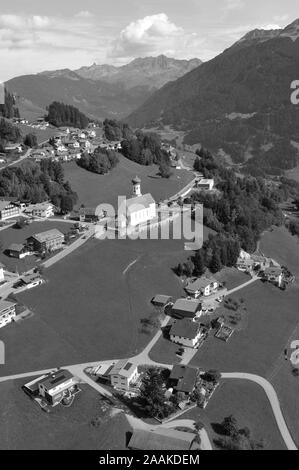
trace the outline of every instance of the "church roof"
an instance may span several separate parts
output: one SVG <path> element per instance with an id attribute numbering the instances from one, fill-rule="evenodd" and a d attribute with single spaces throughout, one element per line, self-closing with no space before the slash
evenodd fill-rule
<path id="1" fill-rule="evenodd" d="M 131 198 L 127 200 L 126 201 L 126 208 L 128 213 L 132 212 L 136 212 L 136 211 L 149 208 L 151 204 L 155 204 L 155 200 L 154 199 L 150 193 L 144 195 Z"/>

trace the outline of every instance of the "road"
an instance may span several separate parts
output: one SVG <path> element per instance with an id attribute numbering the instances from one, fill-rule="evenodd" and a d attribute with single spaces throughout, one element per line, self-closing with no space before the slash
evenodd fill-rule
<path id="1" fill-rule="evenodd" d="M 17 160 L 12 162 L 8 164 L 7 164 L 1 168 L 0 167 L 0 171 L 4 170 L 4 169 L 15 165 L 21 162 L 27 158 L 28 158 L 30 154 L 32 149 L 31 148 L 27 150 L 26 153 Z"/>
<path id="2" fill-rule="evenodd" d="M 285 421 L 282 413 L 278 397 L 273 386 L 267 380 L 260 376 L 251 374 L 243 373 L 224 373 L 220 375 L 224 379 L 236 379 L 247 380 L 253 382 L 262 387 L 266 394 L 272 408 L 273 413 L 278 427 L 282 437 L 288 450 L 297 450 L 296 445 L 292 438 Z"/>
<path id="3" fill-rule="evenodd" d="M 257 276 L 255 276 L 248 281 L 226 292 L 225 294 L 226 298 L 227 296 L 232 294 L 252 284 L 258 280 L 260 280 L 261 279 Z"/>

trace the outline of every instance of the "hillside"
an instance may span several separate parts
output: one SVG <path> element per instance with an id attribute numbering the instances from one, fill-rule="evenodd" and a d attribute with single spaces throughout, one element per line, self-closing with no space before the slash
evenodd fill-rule
<path id="1" fill-rule="evenodd" d="M 190 61 L 170 59 L 161 56 L 156 58 L 137 59 L 124 67 L 115 67 L 107 65 L 94 65 L 90 67 L 83 67 L 76 71 L 65 69 L 53 71 L 46 71 L 39 74 L 22 76 L 9 80 L 6 84 L 8 89 L 17 96 L 17 104 L 22 116 L 32 118 L 44 114 L 47 106 L 54 101 L 60 101 L 79 108 L 84 113 L 93 118 L 102 119 L 106 117 L 120 119 L 129 114 L 140 106 L 156 90 L 170 80 L 174 80 L 198 65 L 200 61 L 196 59 Z"/>
<path id="2" fill-rule="evenodd" d="M 146 101 L 140 108 L 129 116 L 128 121 L 132 126 L 139 127 L 148 124 L 161 122 L 189 132 L 184 141 L 189 144 L 200 143 L 214 150 L 222 149 L 238 163 L 243 162 L 249 157 L 262 155 L 282 140 L 285 147 L 289 151 L 290 141 L 299 141 L 299 109 L 290 102 L 290 83 L 298 77 L 299 63 L 299 19 L 286 28 L 275 33 L 267 31 L 254 31 L 212 60 L 202 65 L 176 81 L 167 84 Z M 284 162 L 281 168 L 287 168 L 295 163 Z M 279 167 L 276 160 L 274 167 Z"/>

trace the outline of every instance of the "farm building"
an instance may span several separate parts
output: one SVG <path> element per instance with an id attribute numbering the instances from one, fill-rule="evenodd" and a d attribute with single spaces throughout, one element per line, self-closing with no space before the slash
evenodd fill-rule
<path id="1" fill-rule="evenodd" d="M 183 299 L 178 299 L 174 304 L 171 311 L 171 315 L 177 318 L 195 318 L 196 316 L 200 316 L 202 309 L 202 305 L 200 301 L 199 300 L 191 299 L 187 299 L 181 298 Z"/>
<path id="2" fill-rule="evenodd" d="M 164 307 L 171 302 L 172 302 L 172 297 L 170 296 L 165 295 L 161 295 L 157 294 L 151 301 L 151 303 L 156 307 L 164 308 L 162 307 Z"/>
<path id="3" fill-rule="evenodd" d="M 22 244 L 13 243 L 8 247 L 7 251 L 10 257 L 16 258 L 18 259 L 22 259 L 27 256 L 31 254 L 31 253 L 27 247 Z"/>
<path id="4" fill-rule="evenodd" d="M 161 451 L 166 450 L 187 450 L 185 451 L 200 449 L 200 445 L 196 441 L 196 434 L 189 432 L 178 431 L 173 429 L 159 427 L 156 429 L 149 430 L 139 429 L 135 429 L 129 442 L 128 448 L 134 450 L 157 450 Z"/>

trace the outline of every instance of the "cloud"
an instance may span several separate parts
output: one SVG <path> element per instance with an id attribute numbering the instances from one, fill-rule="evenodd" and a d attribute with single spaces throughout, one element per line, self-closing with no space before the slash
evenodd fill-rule
<path id="1" fill-rule="evenodd" d="M 1 71 L 0 81 L 22 73 L 34 73 L 51 67 L 58 68 L 75 68 L 85 63 L 92 63 L 97 55 L 105 56 L 106 43 L 112 41 L 99 28 L 94 18 L 85 14 L 66 17 L 52 16 L 0 14 L 0 62 L 7 64 Z"/>
<path id="2" fill-rule="evenodd" d="M 197 34 L 185 32 L 183 28 L 173 23 L 165 13 L 160 13 L 145 17 L 132 22 L 121 31 L 119 36 L 113 43 L 108 56 L 116 58 L 121 58 L 127 60 L 139 56 L 157 55 L 162 53 L 179 57 L 184 49 L 184 55 L 188 54 L 193 56 L 198 54 L 198 46 L 201 41 Z"/>
<path id="3" fill-rule="evenodd" d="M 85 10 L 78 12 L 75 16 L 75 17 L 80 18 L 90 18 L 94 16 L 92 13 L 87 10 Z"/>
<path id="4" fill-rule="evenodd" d="M 242 8 L 245 4 L 243 0 L 226 0 L 225 3 L 224 9 L 227 10 L 237 10 Z"/>

